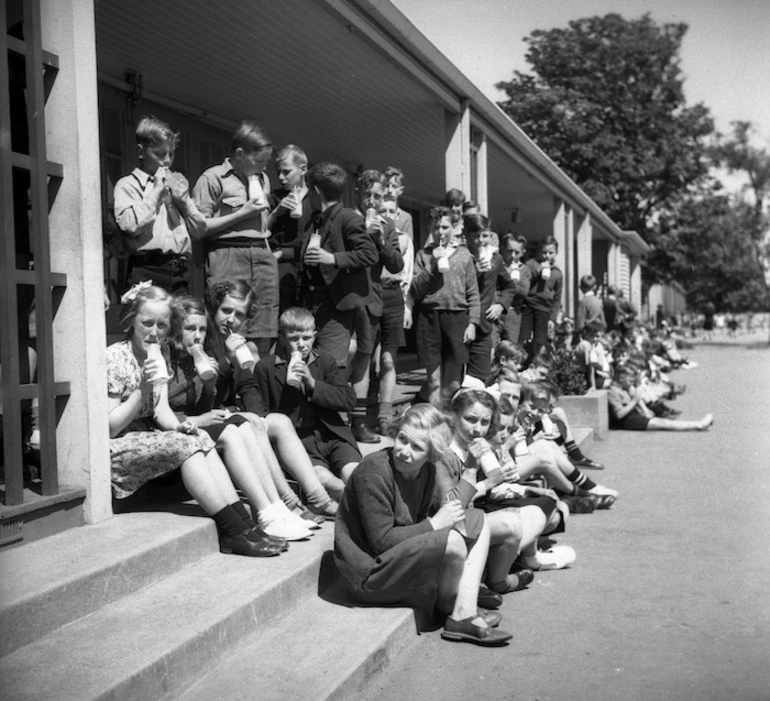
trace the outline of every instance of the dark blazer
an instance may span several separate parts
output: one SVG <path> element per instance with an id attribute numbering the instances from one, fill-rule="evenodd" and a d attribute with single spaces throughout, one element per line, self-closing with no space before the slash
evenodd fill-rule
<path id="1" fill-rule="evenodd" d="M 251 377 L 244 380 L 238 385 L 238 392 L 245 410 L 263 416 L 273 412 L 282 413 L 290 417 L 294 425 L 298 426 L 303 415 L 305 405 L 309 403 L 317 421 L 342 440 L 358 448 L 350 429 L 345 423 L 338 412 L 352 412 L 356 402 L 354 390 L 341 374 L 335 359 L 328 354 L 312 351 L 308 364 L 310 371 L 316 382 L 314 390 L 310 396 L 286 383 L 287 363 L 282 355 L 265 355 L 257 364 Z"/>
<path id="2" fill-rule="evenodd" d="M 299 253 L 300 277 L 300 300 L 310 284 L 309 272 L 303 261 L 310 236 L 316 228 L 321 237 L 321 247 L 335 255 L 335 265 L 320 265 L 319 270 L 335 308 L 341 311 L 350 310 L 366 306 L 371 300 L 372 292 L 367 268 L 379 261 L 379 254 L 372 238 L 365 230 L 363 217 L 355 210 L 343 207 L 342 203 L 337 203 L 321 214 L 315 226 L 308 227 L 304 233 Z"/>
<path id="3" fill-rule="evenodd" d="M 370 314 L 375 317 L 381 317 L 383 312 L 382 287 L 381 278 L 383 267 L 394 274 L 402 272 L 404 264 L 403 257 L 399 245 L 395 222 L 388 219 L 383 226 L 384 238 L 384 245 L 380 244 L 379 234 L 372 237 L 378 252 L 379 258 L 377 262 L 369 268 L 370 281 L 372 292 L 371 299 L 367 307 Z"/>
<path id="4" fill-rule="evenodd" d="M 499 253 L 495 252 L 492 257 L 490 270 L 481 272 L 477 271 L 477 279 L 480 297 L 480 311 L 479 332 L 487 334 L 492 331 L 493 323 L 484 316 L 493 303 L 501 304 L 507 312 L 514 298 L 515 284 L 509 276 L 502 257 Z"/>
<path id="5" fill-rule="evenodd" d="M 296 265 L 296 253 L 302 239 L 303 233 L 312 220 L 315 213 L 320 212 L 321 208 L 320 200 L 316 193 L 310 188 L 303 199 L 302 205 L 303 209 L 302 217 L 295 219 L 286 211 L 278 217 L 271 230 L 270 244 L 274 251 L 281 250 L 282 254 L 279 263 L 291 262 Z M 270 195 L 271 204 L 273 208 L 289 193 L 283 189 Z"/>
<path id="6" fill-rule="evenodd" d="M 620 319 L 618 318 L 623 316 L 619 309 L 618 300 L 613 296 L 608 296 L 603 299 L 603 310 L 607 331 L 617 330 Z"/>

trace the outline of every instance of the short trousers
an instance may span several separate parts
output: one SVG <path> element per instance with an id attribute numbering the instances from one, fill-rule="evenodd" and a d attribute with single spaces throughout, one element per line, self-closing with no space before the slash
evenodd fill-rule
<path id="1" fill-rule="evenodd" d="M 463 342 L 464 332 L 469 322 L 469 315 L 467 311 L 452 311 L 427 308 L 423 306 L 420 310 L 419 317 L 417 321 L 416 342 L 419 363 L 424 365 L 435 364 L 447 359 L 460 363 L 467 363 L 469 356 L 467 347 Z"/>
<path id="2" fill-rule="evenodd" d="M 357 344 L 356 352 L 363 355 L 372 355 L 380 340 L 380 318 L 372 315 L 364 308 L 359 308 L 355 310 L 355 326 L 354 331 Z"/>
<path id="3" fill-rule="evenodd" d="M 611 416 L 610 419 L 610 429 L 632 430 L 643 431 L 647 430 L 650 419 L 639 412 L 633 411 L 621 419 L 617 419 Z"/>
<path id="4" fill-rule="evenodd" d="M 405 313 L 405 309 L 403 295 L 400 287 L 383 287 L 383 311 L 381 319 L 381 352 L 389 352 L 395 356 L 397 350 L 406 344 L 405 333 L 403 325 Z"/>
<path id="5" fill-rule="evenodd" d="M 278 336 L 279 288 L 278 273 L 278 264 L 274 254 L 268 247 L 242 246 L 240 247 L 226 247 L 210 250 L 207 257 L 207 284 L 211 286 L 220 282 L 231 282 L 240 279 L 247 281 L 254 292 L 256 313 L 254 317 L 248 320 L 246 326 L 241 332 L 248 339 L 270 339 Z"/>
<path id="6" fill-rule="evenodd" d="M 363 459 L 359 450 L 348 442 L 343 440 L 326 429 L 322 429 L 314 429 L 307 433 L 300 431 L 300 437 L 313 465 L 319 465 L 327 468 L 338 477 L 343 467 L 350 463 L 358 463 Z"/>
<path id="7" fill-rule="evenodd" d="M 185 256 L 167 256 L 158 252 L 150 252 L 146 254 L 139 253 L 129 256 L 126 289 L 137 283 L 151 280 L 154 285 L 160 287 L 173 294 L 188 294 L 191 272 L 189 257 Z"/>
<path id="8" fill-rule="evenodd" d="M 475 342 L 471 343 L 468 350 L 469 358 L 466 370 L 466 374 L 481 380 L 486 383 L 491 374 L 492 333 L 482 333 L 477 329 Z"/>
<path id="9" fill-rule="evenodd" d="M 315 348 L 318 352 L 324 352 L 330 354 L 337 362 L 338 367 L 346 367 L 347 365 L 350 342 L 355 324 L 355 310 L 339 310 L 335 308 L 329 295 L 325 290 L 310 291 L 305 297 L 305 305 L 313 314 L 315 319 L 317 332 Z"/>
<path id="10" fill-rule="evenodd" d="M 297 266 L 293 261 L 287 262 L 282 262 L 279 258 L 278 272 L 279 270 L 279 312 L 281 313 L 291 307 L 297 306 L 297 301 L 296 297 L 297 289 Z"/>

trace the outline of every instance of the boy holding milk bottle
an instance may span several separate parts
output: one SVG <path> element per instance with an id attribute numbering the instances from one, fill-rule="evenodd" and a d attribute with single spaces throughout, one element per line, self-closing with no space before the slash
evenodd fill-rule
<path id="1" fill-rule="evenodd" d="M 519 343 L 523 345 L 533 337 L 525 367 L 527 368 L 542 347 L 550 347 L 550 339 L 554 336 L 556 322 L 562 303 L 563 274 L 555 264 L 559 244 L 552 236 L 540 241 L 537 258 L 529 259 L 526 263 L 531 273 L 531 283 L 529 292 L 523 304 Z"/>
<path id="2" fill-rule="evenodd" d="M 331 355 L 340 367 L 346 367 L 349 346 L 356 319 L 356 310 L 364 307 L 370 302 L 372 292 L 367 269 L 379 260 L 379 254 L 373 239 L 366 231 L 363 216 L 354 210 L 343 206 L 341 201 L 347 176 L 343 168 L 333 163 L 321 161 L 308 170 L 307 183 L 320 199 L 320 212 L 315 215 L 310 226 L 305 230 L 299 250 L 298 300 L 314 314 L 317 329 L 316 348 Z"/>
<path id="3" fill-rule="evenodd" d="M 267 353 L 277 336 L 278 326 L 278 264 L 268 242 L 267 215 L 270 184 L 264 171 L 272 155 L 272 143 L 260 127 L 251 121 L 242 121 L 232 136 L 232 151 L 222 164 L 207 169 L 197 181 L 193 194 L 196 205 L 206 219 L 206 231 L 203 236 L 207 255 L 207 283 L 209 287 L 221 282 L 237 279 L 247 279 L 255 295 L 256 311 L 243 334 L 254 343 L 260 354 Z"/>

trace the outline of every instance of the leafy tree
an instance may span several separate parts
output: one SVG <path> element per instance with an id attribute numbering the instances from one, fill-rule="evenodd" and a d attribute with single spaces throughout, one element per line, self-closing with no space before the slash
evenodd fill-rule
<path id="1" fill-rule="evenodd" d="M 686 291 L 689 308 L 702 309 L 707 302 L 712 302 L 720 312 L 758 311 L 767 309 L 767 296 L 762 261 L 757 255 L 756 236 L 756 213 L 753 206 L 744 202 L 735 202 L 733 198 L 709 187 L 697 194 L 682 199 L 660 219 L 658 228 L 653 238 L 654 248 L 647 261 L 648 266 L 656 270 L 658 279 L 664 282 L 674 280 L 680 283 Z"/>
<path id="2" fill-rule="evenodd" d="M 721 134 L 716 135 L 715 144 L 711 147 L 710 152 L 716 164 L 726 167 L 729 172 L 745 174 L 748 180 L 748 187 L 754 199 L 754 208 L 760 218 L 763 214 L 765 198 L 770 194 L 770 155 L 767 150 L 753 145 L 752 139 L 757 133 L 751 121 L 736 121 L 732 123 L 733 133 L 729 138 Z"/>
<path id="3" fill-rule="evenodd" d="M 630 21 L 615 13 L 572 21 L 566 29 L 537 30 L 525 39 L 529 46 L 526 56 L 533 74 L 515 72 L 512 80 L 495 85 L 509 97 L 499 104 L 529 136 L 623 228 L 632 229 L 647 237 L 657 213 L 707 174 L 704 138 L 714 130 L 708 109 L 701 103 L 689 108 L 685 103 L 679 59 L 680 44 L 687 30 L 687 24 L 655 24 L 648 14 Z"/>
<path id="4" fill-rule="evenodd" d="M 743 200 L 737 205 L 744 210 L 745 230 L 750 239 L 753 268 L 758 268 L 762 273 L 764 309 L 770 309 L 770 224 L 765 209 L 765 202 L 770 193 L 770 155 L 766 148 L 756 146 L 752 143 L 756 136 L 756 131 L 750 121 L 737 121 L 732 123 L 733 131 L 729 137 L 719 134 L 711 150 L 711 154 L 716 164 L 726 167 L 732 173 L 742 173 L 748 180 L 747 188 L 753 201 Z"/>

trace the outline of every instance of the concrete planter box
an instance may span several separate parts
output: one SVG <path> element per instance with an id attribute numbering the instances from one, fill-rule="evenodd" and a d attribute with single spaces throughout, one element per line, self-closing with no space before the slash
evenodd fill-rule
<path id="1" fill-rule="evenodd" d="M 607 390 L 590 390 L 584 395 L 565 395 L 560 398 L 558 405 L 563 408 L 572 425 L 578 427 L 593 427 L 595 439 L 605 440 L 609 434 L 609 420 Z"/>

